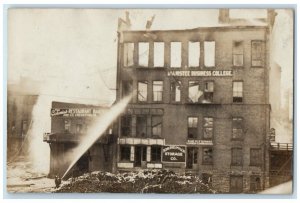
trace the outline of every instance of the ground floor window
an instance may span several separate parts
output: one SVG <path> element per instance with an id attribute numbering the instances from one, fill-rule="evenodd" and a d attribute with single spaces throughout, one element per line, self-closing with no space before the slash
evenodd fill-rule
<path id="1" fill-rule="evenodd" d="M 212 147 L 205 147 L 203 148 L 202 157 L 203 157 L 202 160 L 202 164 L 210 165 L 213 164 L 213 151 Z"/>
<path id="2" fill-rule="evenodd" d="M 131 149 L 131 147 L 127 145 L 120 145 L 120 161 L 130 161 Z"/>
<path id="3" fill-rule="evenodd" d="M 203 183 L 211 186 L 212 182 L 212 175 L 211 174 L 203 173 L 202 176 L 202 181 Z"/>
<path id="4" fill-rule="evenodd" d="M 151 161 L 154 162 L 161 162 L 161 146 L 151 146 Z"/>
<path id="5" fill-rule="evenodd" d="M 230 179 L 230 193 L 242 193 L 243 191 L 243 176 L 231 176 Z"/>

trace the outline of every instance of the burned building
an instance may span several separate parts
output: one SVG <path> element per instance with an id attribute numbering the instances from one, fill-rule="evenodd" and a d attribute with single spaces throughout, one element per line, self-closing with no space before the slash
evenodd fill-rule
<path id="1" fill-rule="evenodd" d="M 64 174 L 75 157 L 70 155 L 78 145 L 81 140 L 87 137 L 87 134 L 97 119 L 106 112 L 108 111 L 108 107 L 102 107 L 89 105 L 58 102 L 52 102 L 51 115 L 51 133 L 44 133 L 43 141 L 49 143 L 50 151 L 50 167 L 49 176 L 53 177 L 58 174 L 60 178 Z M 110 144 L 111 142 L 109 135 L 112 135 L 112 130 L 108 128 L 105 133 L 101 135 L 99 133 L 99 138 L 80 158 L 72 169 L 70 174 L 76 176 L 85 172 L 101 170 L 102 171 L 111 171 L 112 169 L 111 153 L 112 148 Z"/>
<path id="2" fill-rule="evenodd" d="M 119 126 L 118 132 L 116 165 L 117 171 L 127 171 L 145 169 L 169 169 L 182 173 L 190 173 L 199 175 L 216 189 L 225 193 L 257 192 L 269 186 L 269 159 L 268 150 L 269 144 L 268 137 L 270 126 L 269 82 L 269 27 L 265 25 L 256 26 L 252 25 L 225 25 L 227 26 L 204 27 L 185 30 L 160 30 L 134 31 L 126 30 L 120 32 L 118 47 L 117 100 L 121 101 L 124 96 L 132 95 L 132 99 L 126 110 L 121 116 L 118 122 Z"/>

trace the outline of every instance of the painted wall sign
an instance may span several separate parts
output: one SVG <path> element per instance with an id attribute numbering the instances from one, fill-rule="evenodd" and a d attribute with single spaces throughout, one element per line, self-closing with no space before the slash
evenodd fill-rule
<path id="1" fill-rule="evenodd" d="M 66 117 L 88 117 L 99 116 L 105 112 L 106 111 L 102 109 L 90 108 L 52 108 L 51 111 L 50 115 L 53 117 L 53 116 Z"/>
<path id="2" fill-rule="evenodd" d="M 190 145 L 213 145 L 212 140 L 187 140 L 187 143 L 185 144 Z"/>
<path id="3" fill-rule="evenodd" d="M 190 77 L 197 76 L 195 77 L 206 76 L 223 77 L 231 77 L 233 74 L 232 70 L 209 70 L 205 71 L 199 70 L 171 70 L 167 71 L 167 76 L 171 76 L 186 77 Z"/>
<path id="4" fill-rule="evenodd" d="M 185 146 L 177 146 L 173 145 L 175 146 L 163 146 L 162 159 L 163 162 L 185 162 L 185 157 L 186 151 Z"/>

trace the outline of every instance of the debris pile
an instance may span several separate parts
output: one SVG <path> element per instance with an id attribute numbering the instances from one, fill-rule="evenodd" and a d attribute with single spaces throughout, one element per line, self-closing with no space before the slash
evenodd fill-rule
<path id="1" fill-rule="evenodd" d="M 96 193 L 100 192 L 123 193 L 217 193 L 213 190 L 208 185 L 203 183 L 197 176 L 189 175 L 180 175 L 168 170 L 143 170 L 143 171 L 123 173 L 114 174 L 106 172 L 94 172 L 85 174 L 76 178 L 71 178 L 67 181 L 64 181 L 59 188 L 53 191 L 59 193 Z"/>

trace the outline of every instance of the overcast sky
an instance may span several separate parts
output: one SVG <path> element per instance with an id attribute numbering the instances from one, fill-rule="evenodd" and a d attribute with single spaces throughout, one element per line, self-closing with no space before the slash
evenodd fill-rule
<path id="1" fill-rule="evenodd" d="M 109 10 L 111 9 L 10 9 L 8 19 L 8 82 L 16 82 L 22 76 L 43 81 L 42 92 L 51 95 L 57 95 L 69 97 L 78 96 L 85 98 L 92 98 L 104 102 L 110 102 L 114 100 L 115 94 L 115 88 L 117 44 L 117 29 L 118 17 L 125 17 L 125 10 L 121 9 Z M 145 29 L 146 22 L 155 14 L 156 16 L 152 26 L 152 30 L 161 29 L 182 29 L 217 25 L 218 21 L 218 10 L 214 9 L 204 9 L 200 10 L 166 9 L 162 10 L 152 9 L 140 9 L 128 10 L 130 15 L 133 30 L 141 30 Z M 279 39 L 277 47 L 281 47 L 273 54 L 281 58 L 290 59 L 292 55 L 291 42 L 289 41 L 291 25 L 291 14 L 285 11 L 279 11 L 277 27 L 279 27 L 277 37 Z M 231 12 L 231 17 L 264 17 L 266 13 L 264 10 L 244 10 Z M 283 77 L 291 81 L 291 76 L 292 70 L 291 61 L 286 60 L 280 61 L 279 59 L 278 65 L 285 66 L 287 71 L 283 71 Z M 287 87 L 291 85 L 284 83 Z"/>

